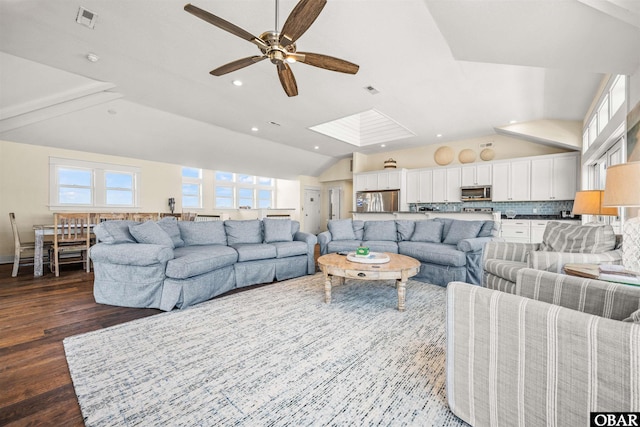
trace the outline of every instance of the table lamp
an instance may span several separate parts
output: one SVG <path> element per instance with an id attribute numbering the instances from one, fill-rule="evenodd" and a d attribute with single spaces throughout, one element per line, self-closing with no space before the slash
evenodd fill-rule
<path id="1" fill-rule="evenodd" d="M 625 207 L 640 207 L 640 162 L 630 162 L 611 166 L 606 171 L 606 180 L 603 204 L 604 206 Z M 625 268 L 634 271 L 640 271 L 640 216 L 625 221 L 623 233 L 623 264 Z"/>
<path id="2" fill-rule="evenodd" d="M 572 213 L 574 214 L 587 215 L 594 215 L 599 216 L 601 215 L 618 216 L 618 209 L 614 207 L 607 207 L 603 206 L 603 200 L 604 190 L 586 190 L 576 192 Z"/>

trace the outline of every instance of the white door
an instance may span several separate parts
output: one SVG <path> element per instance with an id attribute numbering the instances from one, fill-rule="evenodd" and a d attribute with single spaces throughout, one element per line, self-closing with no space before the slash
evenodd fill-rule
<path id="1" fill-rule="evenodd" d="M 329 219 L 340 219 L 341 199 L 341 188 L 331 188 L 330 191 L 330 206 Z"/>
<path id="2" fill-rule="evenodd" d="M 320 190 L 312 189 L 305 189 L 304 193 L 303 216 L 304 214 L 303 231 L 309 233 L 316 235 L 320 233 Z"/>

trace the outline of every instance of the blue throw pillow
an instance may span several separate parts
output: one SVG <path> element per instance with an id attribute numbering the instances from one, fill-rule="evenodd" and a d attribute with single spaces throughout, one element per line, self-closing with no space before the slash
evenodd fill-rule
<path id="1" fill-rule="evenodd" d="M 94 227 L 93 231 L 98 241 L 104 243 L 110 244 L 129 243 L 136 243 L 136 239 L 131 234 L 129 230 L 129 225 L 133 225 L 138 224 L 138 222 L 127 220 L 110 220 L 108 221 L 104 221 Z"/>
<path id="2" fill-rule="evenodd" d="M 142 223 L 134 225 L 129 225 L 129 230 L 131 234 L 136 240 L 138 243 L 153 244 L 174 248 L 173 242 L 170 236 L 154 221 L 146 221 Z"/>
<path id="3" fill-rule="evenodd" d="M 263 218 L 264 234 L 264 243 L 293 241 L 293 238 L 291 232 L 292 228 L 290 219 L 285 219 Z"/>
<path id="4" fill-rule="evenodd" d="M 226 233 L 228 245 L 230 246 L 238 244 L 253 243 L 263 243 L 262 230 L 262 225 L 260 220 L 228 220 L 223 222 Z"/>
<path id="5" fill-rule="evenodd" d="M 438 221 L 434 220 L 419 220 L 415 222 L 415 228 L 410 240 L 414 242 L 418 242 L 441 243 L 442 237 L 442 233 L 444 225 L 443 222 Z"/>
<path id="6" fill-rule="evenodd" d="M 395 221 L 385 220 L 380 221 L 366 221 L 364 225 L 364 241 L 397 241 L 397 230 Z"/>
<path id="7" fill-rule="evenodd" d="M 173 217 L 165 217 L 156 223 L 169 235 L 172 240 L 175 248 L 182 247 L 186 244 L 181 237 L 180 230 L 178 226 L 177 218 Z"/>
<path id="8" fill-rule="evenodd" d="M 416 221 L 414 220 L 396 220 L 396 225 L 398 236 L 398 241 L 406 241 L 410 240 L 413 234 L 415 229 L 415 225 Z"/>
<path id="9" fill-rule="evenodd" d="M 343 220 L 330 220 L 328 223 L 328 228 L 331 234 L 331 240 L 355 240 L 356 238 L 353 228 L 352 219 L 345 219 Z"/>
<path id="10" fill-rule="evenodd" d="M 447 244 L 456 245 L 461 240 L 477 237 L 485 221 L 453 220 L 447 234 L 444 239 L 443 243 Z"/>
<path id="11" fill-rule="evenodd" d="M 227 240 L 224 224 L 222 221 L 203 221 L 199 222 L 195 221 L 178 221 L 178 226 L 181 236 L 184 241 L 185 246 L 208 245 L 227 245 Z"/>

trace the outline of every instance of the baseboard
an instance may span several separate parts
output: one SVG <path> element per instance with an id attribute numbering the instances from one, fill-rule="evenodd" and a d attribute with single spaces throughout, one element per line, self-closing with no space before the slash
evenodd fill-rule
<path id="1" fill-rule="evenodd" d="M 14 257 L 12 256 L 0 256 L 0 264 L 12 264 L 14 259 Z"/>

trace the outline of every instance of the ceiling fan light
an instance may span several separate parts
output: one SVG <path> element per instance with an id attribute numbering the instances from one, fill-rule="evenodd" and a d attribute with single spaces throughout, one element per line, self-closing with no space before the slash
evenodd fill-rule
<path id="1" fill-rule="evenodd" d="M 290 63 L 296 63 L 297 61 L 295 57 L 293 56 L 287 56 L 286 59 L 287 62 Z"/>

